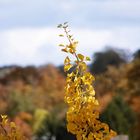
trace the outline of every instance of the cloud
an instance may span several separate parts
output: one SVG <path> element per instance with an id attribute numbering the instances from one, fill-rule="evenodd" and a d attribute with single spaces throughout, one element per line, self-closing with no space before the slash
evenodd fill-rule
<path id="1" fill-rule="evenodd" d="M 51 56 L 55 57 L 55 55 L 53 56 L 53 51 L 57 50 L 57 45 L 54 43 L 57 43 L 56 39 L 53 37 L 57 36 L 57 32 L 53 30 L 55 29 L 49 28 L 41 28 L 35 29 L 37 28 L 29 29 L 31 28 L 27 28 L 25 29 L 13 29 L 5 31 L 0 32 L 0 37 L 2 37 L 0 40 L 1 45 L 0 50 L 1 48 L 0 55 L 2 60 L 1 63 L 6 64 L 10 64 L 12 63 L 25 65 L 28 64 L 40 64 L 45 63 L 45 61 L 49 62 L 50 61 L 54 58 Z M 46 51 L 45 53 L 44 51 L 45 49 Z M 54 34 L 55 32 L 55 36 Z"/>
<path id="2" fill-rule="evenodd" d="M 86 55 L 92 56 L 93 52 L 99 51 L 103 49 L 104 47 L 109 45 L 121 48 L 129 49 L 130 51 L 134 51 L 139 48 L 140 42 L 140 1 L 138 0 L 88 0 L 84 1 L 76 0 L 52 0 L 54 1 L 46 0 L 40 0 L 42 1 L 34 0 L 0 0 L 0 57 L 1 55 L 0 65 L 19 64 L 25 65 L 29 64 L 33 64 L 38 65 L 46 63 L 62 64 L 64 57 L 63 53 L 60 53 L 60 49 L 56 46 L 61 40 L 56 36 L 60 32 L 54 27 L 58 24 L 66 21 L 70 22 L 70 24 L 74 34 L 79 41 L 79 50 Z"/>
<path id="3" fill-rule="evenodd" d="M 3 31 L 0 31 L 0 57 L 1 55 L 0 65 L 8 65 L 13 64 L 28 65 L 30 64 L 39 65 L 47 63 L 52 63 L 56 65 L 62 64 L 65 56 L 64 54 L 60 52 L 60 47 L 59 49 L 58 45 L 62 40 L 57 36 L 61 31 L 55 28 L 49 27 L 43 27 L 39 28 L 23 28 L 11 29 Z M 118 28 L 102 30 L 89 28 L 88 29 L 78 28 L 74 28 L 73 33 L 80 43 L 79 44 L 78 50 L 86 55 L 91 56 L 92 56 L 94 52 L 102 50 L 105 46 L 110 45 L 121 48 L 121 49 L 126 48 L 130 50 L 130 51 L 134 51 L 139 48 L 138 44 L 140 44 L 139 34 L 140 30 L 139 28 Z"/>
<path id="4" fill-rule="evenodd" d="M 73 0 L 69 1 L 65 0 L 55 0 L 51 1 L 47 0 L 40 0 L 42 1 L 34 0 L 1 0 L 0 3 L 0 18 L 1 24 L 0 28 L 3 29 L 19 27 L 35 27 L 50 26 L 55 25 L 64 21 L 68 21 L 72 23 L 75 27 L 84 27 L 86 26 L 104 28 L 109 27 L 122 26 L 132 26 L 130 25 L 137 26 L 135 25 L 140 26 L 140 1 L 138 0 L 89 0 L 85 1 Z"/>

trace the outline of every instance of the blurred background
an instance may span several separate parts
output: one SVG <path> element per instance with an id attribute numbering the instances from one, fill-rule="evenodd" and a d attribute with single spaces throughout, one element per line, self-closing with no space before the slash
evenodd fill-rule
<path id="1" fill-rule="evenodd" d="M 61 30 L 57 29 L 57 25 L 66 21 L 68 21 L 75 38 L 79 41 L 78 51 L 83 54 L 92 58 L 91 62 L 88 64 L 90 72 L 96 76 L 96 81 L 93 83 L 96 91 L 96 95 L 99 100 L 100 104 L 99 110 L 101 114 L 101 120 L 108 123 L 112 129 L 116 130 L 118 134 L 124 134 L 128 135 L 130 140 L 140 140 L 140 7 L 140 0 L 64 0 L 39 0 L 0 0 L 0 114 L 6 114 L 21 127 L 23 132 L 29 139 L 44 140 L 75 140 L 75 137 L 68 133 L 67 134 L 65 123 L 65 115 L 67 108 L 63 100 L 65 81 L 66 76 L 63 71 L 63 61 L 65 57 L 65 54 L 61 52 L 58 44 L 65 41 L 58 37 L 58 34 L 63 33 Z"/>

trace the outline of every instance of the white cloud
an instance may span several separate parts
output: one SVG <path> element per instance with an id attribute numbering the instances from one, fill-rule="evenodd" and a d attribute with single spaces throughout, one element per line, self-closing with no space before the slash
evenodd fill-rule
<path id="1" fill-rule="evenodd" d="M 55 25 L 59 22 L 64 21 L 66 20 L 71 22 L 78 26 L 85 25 L 92 27 L 95 25 L 102 25 L 99 27 L 105 27 L 105 23 L 109 26 L 113 26 L 113 27 L 122 25 L 126 26 L 131 24 L 135 25 L 136 24 L 140 24 L 140 1 L 138 0 L 88 0 L 84 1 L 74 0 L 67 1 L 69 0 L 40 0 L 42 1 L 34 0 L 1 0 L 0 3 L 1 8 L 0 9 L 0 16 L 1 26 L 0 28 L 17 27 L 17 26 L 22 28 L 23 27 L 36 26 L 40 27 L 46 25 Z"/>
<path id="2" fill-rule="evenodd" d="M 13 63 L 22 64 L 33 64 L 31 63 L 38 64 L 45 63 L 45 59 L 46 60 L 51 62 L 50 57 L 51 59 L 53 55 L 52 53 L 54 52 L 48 52 L 53 50 L 55 52 L 57 40 L 56 41 L 57 31 L 51 28 L 45 28 L 31 29 L 27 28 L 25 29 L 13 29 L 1 32 L 0 33 L 0 38 L 1 36 L 0 43 L 1 44 L 0 49 L 1 49 L 0 54 L 2 60 L 0 63 L 7 64 Z M 46 56 L 44 56 L 45 54 L 44 50 L 46 50 Z"/>
<path id="3" fill-rule="evenodd" d="M 0 65 L 4 65 L 17 64 L 24 65 L 33 64 L 38 65 L 48 63 L 52 63 L 57 65 L 63 63 L 64 55 L 64 54 L 60 52 L 60 48 L 57 45 L 62 41 L 60 40 L 57 35 L 61 32 L 57 29 L 55 28 L 51 28 L 46 27 L 42 28 L 22 28 L 12 29 L 0 32 L 0 57 L 1 55 Z M 114 45 L 112 46 L 128 49 L 132 51 L 134 51 L 139 47 L 140 41 L 139 34 L 140 36 L 140 28 L 116 28 L 108 30 L 86 29 L 78 28 L 73 30 L 74 36 L 78 39 L 79 43 L 79 48 L 78 50 L 86 55 L 92 56 L 93 52 L 99 51 L 103 49 L 106 45 Z"/>
<path id="4" fill-rule="evenodd" d="M 60 49 L 56 46 L 58 45 L 60 39 L 56 35 L 60 33 L 56 28 L 48 27 L 44 26 L 50 26 L 57 25 L 59 22 L 68 21 L 73 25 L 72 29 L 75 35 L 79 41 L 79 50 L 86 55 L 92 56 L 93 52 L 100 51 L 104 46 L 111 45 L 117 47 L 128 49 L 134 51 L 139 47 L 140 43 L 140 0 L 88 0 L 84 1 L 76 0 L 51 0 L 40 0 L 42 1 L 34 0 L 0 0 L 0 54 L 0 65 L 11 64 L 20 64 L 24 65 L 29 64 L 36 64 L 36 65 L 45 63 L 50 62 L 55 64 L 59 64 L 63 62 L 64 57 L 63 53 L 60 53 Z"/>

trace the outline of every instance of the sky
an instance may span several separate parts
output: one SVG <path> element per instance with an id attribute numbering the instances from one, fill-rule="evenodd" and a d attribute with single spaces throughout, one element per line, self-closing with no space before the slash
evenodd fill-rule
<path id="1" fill-rule="evenodd" d="M 121 49 L 125 49 L 126 53 L 132 53 L 139 49 L 140 49 L 140 0 L 0 0 L 0 66 L 11 65 L 20 65 L 24 66 L 29 65 L 35 65 L 37 66 L 45 64 L 51 63 L 55 65 L 59 65 L 63 64 L 63 60 L 66 55 L 60 51 L 58 44 L 64 41 L 58 37 L 58 34 L 62 33 L 62 31 L 56 27 L 58 24 L 67 21 L 69 22 L 69 25 L 74 36 L 79 42 L 78 49 L 79 52 L 84 54 L 87 56 L 93 57 L 93 53 L 104 50 L 108 46 Z"/>

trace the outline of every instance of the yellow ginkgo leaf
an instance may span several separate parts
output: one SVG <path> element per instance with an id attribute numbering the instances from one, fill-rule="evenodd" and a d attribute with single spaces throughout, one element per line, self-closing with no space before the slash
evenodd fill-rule
<path id="1" fill-rule="evenodd" d="M 79 54 L 77 55 L 80 60 L 83 61 L 84 60 L 84 56 L 81 54 Z"/>
<path id="2" fill-rule="evenodd" d="M 69 70 L 70 70 L 70 67 L 71 69 L 73 65 L 72 64 L 68 64 L 64 66 L 64 70 L 65 72 Z"/>
<path id="3" fill-rule="evenodd" d="M 75 52 L 73 48 L 72 50 L 70 47 L 69 52 L 72 54 Z"/>
<path id="4" fill-rule="evenodd" d="M 16 126 L 14 122 L 10 122 L 10 127 L 12 128 L 16 128 Z"/>
<path id="5" fill-rule="evenodd" d="M 62 52 L 68 52 L 66 48 L 60 50 L 64 51 Z"/>
<path id="6" fill-rule="evenodd" d="M 74 43 L 69 45 L 68 44 L 68 48 L 75 49 L 76 48 L 76 44 Z"/>
<path id="7" fill-rule="evenodd" d="M 1 115 L 2 120 L 3 119 L 6 119 L 7 117 L 7 115 Z"/>
<path id="8" fill-rule="evenodd" d="M 64 64 L 69 64 L 70 62 L 70 60 L 68 56 L 67 56 L 64 61 Z"/>
<path id="9" fill-rule="evenodd" d="M 69 33 L 69 30 L 67 29 L 68 25 L 63 24 L 58 26 L 64 29 L 65 35 L 68 39 L 69 43 L 64 46 L 64 49 L 61 50 L 68 53 L 73 55 L 71 56 L 76 58 L 75 59 L 71 59 L 67 56 L 64 61 L 64 71 L 67 72 L 66 84 L 65 89 L 65 95 L 64 100 L 67 104 L 68 106 L 68 110 L 66 114 L 67 122 L 67 130 L 71 133 L 75 135 L 76 135 L 77 140 L 110 140 L 112 136 L 116 135 L 114 131 L 110 131 L 108 125 L 101 122 L 100 123 L 99 116 L 99 112 L 97 111 L 96 110 L 99 103 L 95 96 L 95 91 L 93 85 L 94 77 L 88 70 L 87 65 L 84 61 L 90 61 L 90 57 L 85 56 L 81 54 L 77 54 L 76 47 L 78 43 L 73 38 Z M 74 62 L 74 64 L 73 65 L 70 63 Z"/>

